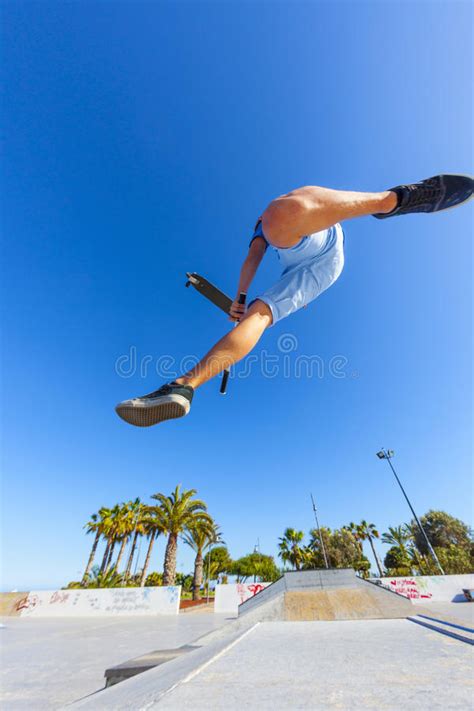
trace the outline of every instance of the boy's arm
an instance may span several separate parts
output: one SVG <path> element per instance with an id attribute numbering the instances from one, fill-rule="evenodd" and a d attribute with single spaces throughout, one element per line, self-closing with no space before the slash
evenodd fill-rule
<path id="1" fill-rule="evenodd" d="M 237 295 L 232 305 L 230 313 L 230 320 L 237 321 L 242 316 L 245 311 L 245 306 L 237 302 L 241 292 L 246 294 L 262 260 L 268 245 L 262 237 L 257 237 L 251 242 L 247 256 L 242 264 L 237 291 Z"/>

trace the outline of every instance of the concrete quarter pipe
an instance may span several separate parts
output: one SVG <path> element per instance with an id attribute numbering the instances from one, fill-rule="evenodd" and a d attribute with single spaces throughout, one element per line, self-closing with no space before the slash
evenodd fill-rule
<path id="1" fill-rule="evenodd" d="M 276 620 L 297 621 L 374 619 L 388 619 L 405 618 L 414 613 L 411 602 L 403 596 L 358 577 L 353 569 L 322 570 L 286 572 L 281 578 L 239 606 L 239 618 L 246 617 L 252 622 Z"/>

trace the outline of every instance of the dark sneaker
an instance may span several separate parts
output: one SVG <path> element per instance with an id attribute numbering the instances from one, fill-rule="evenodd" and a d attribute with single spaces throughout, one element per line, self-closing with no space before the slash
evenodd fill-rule
<path id="1" fill-rule="evenodd" d="M 426 179 L 414 184 L 401 185 L 390 189 L 398 195 L 398 205 L 392 212 L 373 214 L 378 220 L 400 215 L 423 212 L 435 212 L 448 209 L 464 203 L 472 197 L 474 190 L 474 179 L 469 176 L 449 174 L 445 174 Z"/>
<path id="2" fill-rule="evenodd" d="M 183 417 L 189 413 L 194 392 L 192 386 L 180 385 L 172 382 L 147 395 L 123 401 L 116 406 L 116 412 L 126 422 L 139 427 L 147 427 L 161 422 L 165 420 Z"/>

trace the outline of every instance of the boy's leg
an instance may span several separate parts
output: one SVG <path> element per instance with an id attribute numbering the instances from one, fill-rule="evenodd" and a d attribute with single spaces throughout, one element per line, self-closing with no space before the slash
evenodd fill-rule
<path id="1" fill-rule="evenodd" d="M 474 193 L 474 181 L 472 177 L 458 174 L 443 174 L 414 183 L 399 185 L 387 191 L 374 193 L 343 191 L 314 186 L 303 187 L 282 196 L 271 202 L 262 217 L 263 230 L 268 240 L 276 247 L 291 247 L 299 241 L 302 236 L 326 229 L 339 222 L 352 218 L 367 215 L 372 215 L 380 219 L 400 215 L 423 212 L 428 213 L 449 209 L 470 200 Z"/>
<path id="2" fill-rule="evenodd" d="M 265 330 L 272 322 L 272 316 L 270 308 L 262 301 L 256 300 L 251 305 L 245 315 L 239 323 L 217 343 L 213 347 L 194 368 L 184 375 L 178 378 L 175 382 L 181 385 L 187 385 L 195 389 L 217 375 L 226 368 L 231 367 L 247 355 L 256 345 Z"/>
<path id="3" fill-rule="evenodd" d="M 378 213 L 389 213 L 397 206 L 397 194 L 390 191 L 375 193 L 358 192 L 334 190 L 316 186 L 307 186 L 295 190 L 272 201 L 261 217 L 264 234 L 273 245 L 279 247 L 287 247 L 296 244 L 303 235 L 311 234 L 328 228 L 337 223 L 351 218 Z"/>
<path id="4" fill-rule="evenodd" d="M 189 412 L 195 388 L 217 375 L 226 368 L 236 363 L 248 354 L 256 344 L 265 330 L 272 322 L 272 314 L 270 309 L 263 301 L 255 300 L 239 324 L 220 340 L 195 367 L 172 383 L 168 383 L 152 393 L 123 401 L 116 406 L 116 412 L 125 421 L 138 427 L 147 427 L 169 419 L 182 417 Z"/>

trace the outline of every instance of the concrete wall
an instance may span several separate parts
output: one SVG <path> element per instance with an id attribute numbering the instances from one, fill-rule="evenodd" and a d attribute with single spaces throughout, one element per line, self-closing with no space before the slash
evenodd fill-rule
<path id="1" fill-rule="evenodd" d="M 19 602 L 25 598 L 29 594 L 26 592 L 13 592 L 9 593 L 0 593 L 0 616 L 19 616 L 19 612 L 17 608 Z"/>
<path id="2" fill-rule="evenodd" d="M 465 599 L 462 592 L 462 588 L 474 588 L 474 574 L 461 575 L 397 577 L 391 578 L 388 577 L 373 579 L 374 581 L 379 580 L 386 587 L 410 599 L 413 603 L 442 602 L 459 602 Z"/>
<path id="3" fill-rule="evenodd" d="M 214 613 L 219 613 L 232 614 L 237 615 L 239 605 L 255 595 L 266 587 L 272 583 L 265 582 L 261 583 L 217 584 L 215 591 Z"/>
<path id="4" fill-rule="evenodd" d="M 79 589 L 48 591 L 32 591 L 16 602 L 14 613 L 21 616 L 56 617 L 138 615 L 178 615 L 180 598 L 180 586 L 166 587 L 91 589 Z"/>

